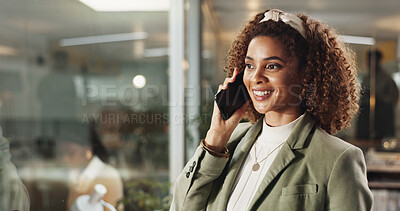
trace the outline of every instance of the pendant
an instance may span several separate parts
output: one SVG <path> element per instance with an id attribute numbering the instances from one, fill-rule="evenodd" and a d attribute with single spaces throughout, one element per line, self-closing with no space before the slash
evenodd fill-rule
<path id="1" fill-rule="evenodd" d="M 260 166 L 257 162 L 253 165 L 252 169 L 253 171 L 257 171 L 260 167 Z"/>

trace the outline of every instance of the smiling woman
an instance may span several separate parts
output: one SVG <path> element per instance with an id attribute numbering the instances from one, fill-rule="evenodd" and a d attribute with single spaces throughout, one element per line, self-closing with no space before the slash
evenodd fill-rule
<path id="1" fill-rule="evenodd" d="M 233 43 L 228 55 L 228 61 L 226 69 L 228 76 L 219 89 L 228 89 L 228 84 L 235 81 L 238 74 L 244 71 L 243 80 L 251 99 L 225 121 L 215 104 L 211 125 L 205 138 L 177 180 L 171 210 L 316 210 L 370 210 L 372 205 L 372 196 L 366 177 L 366 168 L 362 152 L 359 148 L 331 135 L 349 125 L 351 119 L 358 109 L 358 86 L 353 54 L 339 39 L 333 30 L 304 15 L 294 15 L 274 9 L 257 14 L 247 25 Z M 239 123 L 243 117 L 247 117 L 252 123 Z"/>

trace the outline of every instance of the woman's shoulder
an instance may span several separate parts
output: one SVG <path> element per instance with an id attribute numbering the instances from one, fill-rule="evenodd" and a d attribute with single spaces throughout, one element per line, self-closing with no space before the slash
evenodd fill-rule
<path id="1" fill-rule="evenodd" d="M 307 139 L 309 139 L 306 143 L 305 148 L 299 153 L 302 153 L 306 162 L 315 169 L 316 172 L 321 175 L 322 178 L 328 178 L 334 168 L 339 169 L 354 168 L 351 166 L 359 165 L 363 163 L 364 158 L 362 150 L 355 146 L 339 138 L 329 134 L 322 129 L 317 126 Z"/>
<path id="2" fill-rule="evenodd" d="M 107 174 L 114 175 L 118 175 L 119 177 L 119 171 L 113 166 L 107 163 L 106 163 L 103 168 L 103 170 L 107 171 L 109 173 Z"/>
<path id="3" fill-rule="evenodd" d="M 342 152 L 349 151 L 362 151 L 356 146 L 352 145 L 352 144 L 347 142 L 342 139 L 328 133 L 324 130 L 319 127 L 316 127 L 316 129 L 313 136 L 312 135 L 312 140 L 310 144 L 311 147 L 318 149 L 323 149 L 322 151 L 328 156 L 330 155 L 335 157 L 339 156 L 344 153 Z"/>

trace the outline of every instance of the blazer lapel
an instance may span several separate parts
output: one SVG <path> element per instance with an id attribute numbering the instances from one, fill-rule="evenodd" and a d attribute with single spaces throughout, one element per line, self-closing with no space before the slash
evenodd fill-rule
<path id="1" fill-rule="evenodd" d="M 289 137 L 286 142 L 282 147 L 278 154 L 272 163 L 252 200 L 252 201 L 249 207 L 251 211 L 254 205 L 278 174 L 286 168 L 296 156 L 293 151 L 295 149 L 299 149 L 304 147 L 304 144 L 310 132 L 314 126 L 314 122 L 310 115 L 306 112 L 304 116 L 297 124 Z"/>
<path id="2" fill-rule="evenodd" d="M 241 167 L 244 160 L 247 156 L 255 139 L 261 130 L 263 118 L 259 119 L 249 130 L 239 143 L 235 151 L 229 164 L 229 170 L 225 178 L 224 183 L 222 187 L 221 192 L 220 196 L 222 196 L 221 201 L 221 207 L 219 207 L 219 210 L 226 210 L 227 203 L 237 175 Z"/>
<path id="3" fill-rule="evenodd" d="M 287 143 L 282 146 L 282 147 L 280 151 L 276 157 L 268 170 L 267 174 L 265 176 L 252 200 L 252 201 L 249 207 L 252 208 L 256 202 L 271 183 L 275 178 L 285 167 L 289 165 L 291 161 L 295 158 L 295 155 L 289 145 Z"/>

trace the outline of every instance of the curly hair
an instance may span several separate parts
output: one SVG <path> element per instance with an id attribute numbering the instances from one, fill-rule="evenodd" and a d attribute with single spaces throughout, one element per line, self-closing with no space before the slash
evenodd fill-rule
<path id="1" fill-rule="evenodd" d="M 228 77 L 232 76 L 234 68 L 238 68 L 242 72 L 245 68 L 245 58 L 250 41 L 254 38 L 260 36 L 268 36 L 277 40 L 281 45 L 289 56 L 296 56 L 299 60 L 299 68 L 301 79 L 300 85 L 301 87 L 300 98 L 302 102 L 302 108 L 312 116 L 317 125 L 330 134 L 335 133 L 344 128 L 348 128 L 352 117 L 357 114 L 359 108 L 358 104 L 359 98 L 360 86 L 357 80 L 357 69 L 354 52 L 338 38 L 337 33 L 329 27 L 304 15 L 297 15 L 303 22 L 306 33 L 306 39 L 303 38 L 300 33 L 289 25 L 280 21 L 276 22 L 271 20 L 260 23 L 264 15 L 267 10 L 256 15 L 254 19 L 249 22 L 233 42 L 227 57 L 227 63 L 224 70 L 227 72 Z M 251 101 L 245 117 L 253 123 L 263 116 L 256 111 Z"/>

